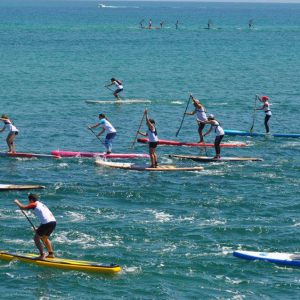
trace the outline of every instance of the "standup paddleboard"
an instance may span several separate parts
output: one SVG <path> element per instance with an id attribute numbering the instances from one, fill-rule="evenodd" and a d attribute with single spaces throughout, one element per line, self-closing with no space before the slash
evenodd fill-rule
<path id="1" fill-rule="evenodd" d="M 300 134 L 275 134 L 277 133 L 272 134 L 260 133 L 255 132 L 251 132 L 236 130 L 225 130 L 225 135 L 236 136 L 246 136 L 259 137 L 263 137 L 270 136 L 275 137 L 292 138 L 300 138 Z"/>
<path id="2" fill-rule="evenodd" d="M 122 100 L 87 100 L 84 102 L 91 104 L 126 104 L 143 103 L 151 103 L 151 101 L 150 100 L 138 99 L 126 99 Z"/>
<path id="3" fill-rule="evenodd" d="M 21 158 L 61 158 L 58 156 L 49 154 L 45 154 L 29 153 L 24 153 L 20 152 L 14 153 L 0 152 L 0 156 L 12 157 Z"/>
<path id="4" fill-rule="evenodd" d="M 181 155 L 172 155 L 172 154 L 168 156 L 171 157 L 182 159 L 190 159 L 195 161 L 204 162 L 232 162 L 253 161 L 262 161 L 264 160 L 260 158 L 248 157 L 222 157 L 218 159 L 212 157 L 202 156 Z"/>
<path id="5" fill-rule="evenodd" d="M 0 259 L 9 261 L 15 259 L 28 263 L 32 263 L 39 266 L 51 267 L 56 268 L 70 270 L 74 270 L 90 272 L 108 273 L 113 274 L 121 271 L 121 267 L 116 264 L 102 264 L 95 262 L 80 260 L 75 260 L 56 258 L 50 258 L 43 260 L 37 260 L 38 255 L 34 254 L 22 254 L 0 251 Z"/>
<path id="6" fill-rule="evenodd" d="M 162 145 L 173 146 L 180 146 L 199 147 L 214 147 L 214 143 L 197 143 L 183 142 L 168 140 L 164 140 L 160 139 L 159 141 L 158 139 L 158 144 Z M 221 143 L 220 146 L 229 148 L 230 147 L 245 147 L 246 145 L 246 143 L 242 143 L 238 142 L 236 143 Z M 148 143 L 148 139 L 146 138 L 140 138 L 136 140 L 141 143 Z"/>
<path id="7" fill-rule="evenodd" d="M 6 184 L 0 184 L 0 191 L 17 190 L 22 190 L 37 189 L 41 189 L 45 188 L 44 186 L 36 185 L 22 185 Z"/>
<path id="8" fill-rule="evenodd" d="M 249 260 L 262 260 L 262 261 L 274 263 L 279 265 L 290 266 L 295 266 L 300 267 L 300 254 L 283 253 L 271 252 L 265 252 L 245 251 L 239 250 L 233 252 L 233 256 L 244 259 Z"/>
<path id="9" fill-rule="evenodd" d="M 149 165 L 139 165 L 132 163 L 124 163 L 108 162 L 100 160 L 96 160 L 97 165 L 106 167 L 122 169 L 130 170 L 143 171 L 202 171 L 204 167 L 179 167 L 172 165 L 160 165 L 156 168 L 149 167 Z"/>
<path id="10" fill-rule="evenodd" d="M 148 154 L 128 153 L 115 153 L 107 154 L 104 152 L 83 152 L 71 151 L 59 150 L 55 150 L 50 152 L 52 153 L 50 154 L 62 157 L 98 157 L 113 158 L 118 159 L 122 158 L 125 159 L 144 158 L 149 158 Z"/>

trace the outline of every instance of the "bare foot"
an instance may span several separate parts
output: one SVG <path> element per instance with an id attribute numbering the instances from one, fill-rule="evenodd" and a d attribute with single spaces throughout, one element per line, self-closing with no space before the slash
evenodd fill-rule
<path id="1" fill-rule="evenodd" d="M 43 254 L 39 256 L 35 259 L 38 260 L 45 260 L 45 254 Z"/>
<path id="2" fill-rule="evenodd" d="M 45 257 L 48 258 L 55 258 L 55 257 L 53 253 L 49 254 Z"/>

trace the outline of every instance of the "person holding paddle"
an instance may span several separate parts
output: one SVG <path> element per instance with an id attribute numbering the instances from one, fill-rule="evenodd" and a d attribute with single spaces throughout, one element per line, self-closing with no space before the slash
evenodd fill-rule
<path id="1" fill-rule="evenodd" d="M 255 108 L 255 110 L 264 110 L 265 114 L 265 118 L 264 123 L 267 135 L 270 132 L 268 123 L 272 115 L 272 113 L 270 109 L 269 98 L 268 96 L 260 96 L 262 97 L 258 97 L 261 102 L 263 102 L 263 106 L 260 108 Z"/>
<path id="2" fill-rule="evenodd" d="M 13 122 L 9 119 L 7 115 L 2 115 L 0 119 L 1 120 L 4 122 L 4 126 L 0 131 L 1 132 L 3 132 L 6 128 L 9 132 L 6 140 L 9 150 L 8 151 L 8 153 L 16 153 L 15 144 L 14 145 L 14 140 L 19 131 L 18 130 L 13 124 Z"/>
<path id="3" fill-rule="evenodd" d="M 123 91 L 123 86 L 121 80 L 115 79 L 116 78 L 111 78 L 111 84 L 106 85 L 105 87 L 108 87 L 114 85 L 116 86 L 116 89 L 113 94 L 116 98 L 117 100 L 121 100 L 118 94 Z"/>
<path id="4" fill-rule="evenodd" d="M 116 135 L 116 130 L 103 113 L 100 113 L 99 116 L 99 122 L 94 125 L 87 126 L 89 127 L 87 128 L 91 129 L 99 127 L 99 126 L 103 128 L 102 129 L 98 134 L 94 134 L 97 138 L 106 131 L 107 131 L 107 134 L 105 138 L 104 145 L 106 148 L 106 154 L 110 154 L 112 151 L 112 142 Z"/>
<path id="5" fill-rule="evenodd" d="M 146 123 L 148 127 L 148 129 L 146 133 L 143 133 L 138 130 L 137 133 L 144 136 L 148 136 L 149 142 L 149 153 L 151 161 L 151 168 L 157 168 L 158 164 L 158 158 L 156 153 L 156 149 L 158 144 L 158 140 L 157 131 L 155 126 L 155 122 L 153 119 L 149 119 L 147 109 L 145 109 L 144 114 L 146 118 Z"/>
<path id="6" fill-rule="evenodd" d="M 198 131 L 200 138 L 199 144 L 200 143 L 204 142 L 203 135 L 203 130 L 205 126 L 207 120 L 206 111 L 204 107 L 200 102 L 200 101 L 193 97 L 192 93 L 190 96 L 191 96 L 193 103 L 193 104 L 195 108 L 193 112 L 185 112 L 186 115 L 192 115 L 196 114 L 197 121 L 198 125 Z"/>
<path id="7" fill-rule="evenodd" d="M 51 242 L 50 243 L 49 237 L 55 229 L 56 225 L 56 220 L 52 213 L 48 208 L 48 207 L 38 200 L 38 194 L 28 194 L 29 205 L 24 205 L 17 200 L 14 200 L 15 204 L 22 210 L 32 210 L 41 223 L 39 227 L 36 230 L 33 224 L 32 225 L 35 231 L 34 240 L 35 244 L 39 251 L 41 255 L 36 259 L 40 260 L 44 260 L 46 258 L 55 258 L 54 254 Z M 48 251 L 48 255 L 44 254 L 43 246 L 40 240 L 42 240 Z M 26 215 L 25 215 L 30 222 L 31 222 Z"/>
<path id="8" fill-rule="evenodd" d="M 220 121 L 219 123 L 214 117 L 215 116 L 211 114 L 207 116 L 207 121 L 205 121 L 205 124 L 210 124 L 211 126 L 209 130 L 203 135 L 206 136 L 207 136 L 213 129 L 216 135 L 214 143 L 216 154 L 214 158 L 215 159 L 220 159 L 220 153 L 221 151 L 220 144 L 225 134 L 223 129 L 220 125 Z"/>

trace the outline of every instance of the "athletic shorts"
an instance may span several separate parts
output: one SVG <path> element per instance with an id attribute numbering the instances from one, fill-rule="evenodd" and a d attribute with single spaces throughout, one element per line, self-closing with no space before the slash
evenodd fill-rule
<path id="1" fill-rule="evenodd" d="M 154 148 L 155 149 L 157 147 L 158 143 L 159 142 L 149 142 L 149 148 Z"/>
<path id="2" fill-rule="evenodd" d="M 114 93 L 121 93 L 119 92 L 123 91 L 123 89 L 117 89 L 117 91 L 116 89 Z"/>
<path id="3" fill-rule="evenodd" d="M 54 230 L 56 226 L 56 222 L 48 222 L 50 223 L 42 224 L 40 225 L 36 231 L 36 233 L 40 236 L 47 236 L 49 237 Z"/>

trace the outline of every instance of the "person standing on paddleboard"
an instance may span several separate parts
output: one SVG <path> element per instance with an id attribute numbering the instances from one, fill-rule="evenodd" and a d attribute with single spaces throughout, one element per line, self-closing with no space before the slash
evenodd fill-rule
<path id="1" fill-rule="evenodd" d="M 102 113 L 100 114 L 99 115 L 99 122 L 94 125 L 90 125 L 89 127 L 90 129 L 99 127 L 99 126 L 103 128 L 96 136 L 98 137 L 106 131 L 107 131 L 107 134 L 105 138 L 104 144 L 106 148 L 106 154 L 110 154 L 112 151 L 112 142 L 116 135 L 116 130 L 103 113 Z"/>
<path id="2" fill-rule="evenodd" d="M 35 244 L 39 251 L 41 255 L 36 259 L 43 260 L 46 258 L 55 258 L 54 254 L 51 242 L 50 243 L 49 237 L 55 229 L 56 225 L 56 220 L 52 213 L 47 206 L 42 203 L 43 202 L 38 201 L 38 194 L 28 194 L 29 205 L 24 205 L 17 200 L 14 200 L 15 204 L 22 210 L 32 210 L 41 223 L 39 227 L 35 231 L 34 240 Z M 48 255 L 44 254 L 43 246 L 40 240 L 42 240 L 48 251 Z"/>
<path id="3" fill-rule="evenodd" d="M 121 100 L 118 94 L 123 91 L 123 86 L 121 80 L 115 79 L 116 78 L 111 78 L 111 84 L 104 86 L 107 87 L 114 85 L 116 86 L 116 89 L 113 94 L 116 98 L 117 100 Z"/>
<path id="4" fill-rule="evenodd" d="M 146 133 L 143 133 L 139 131 L 137 131 L 137 133 L 144 136 L 148 136 L 149 142 L 149 153 L 151 161 L 151 168 L 157 168 L 158 164 L 158 159 L 157 155 L 156 150 L 158 144 L 158 140 L 157 131 L 155 126 L 155 122 L 153 119 L 149 119 L 147 109 L 145 109 L 144 113 L 146 117 L 146 123 L 148 127 L 148 129 Z"/>
<path id="5" fill-rule="evenodd" d="M 4 126 L 0 131 L 1 132 L 2 132 L 6 129 L 8 129 L 9 132 L 7 137 L 6 140 L 8 147 L 8 153 L 16 153 L 15 144 L 14 145 L 14 140 L 19 131 L 18 130 L 13 124 L 13 122 L 9 119 L 7 115 L 2 115 L 0 119 L 4 122 Z"/>
<path id="6" fill-rule="evenodd" d="M 214 143 L 216 154 L 214 158 L 215 159 L 220 159 L 220 153 L 221 151 L 220 144 L 225 134 L 223 129 L 220 125 L 220 121 L 219 123 L 214 117 L 215 116 L 211 114 L 207 116 L 207 121 L 204 123 L 212 125 L 211 126 L 210 129 L 203 135 L 206 136 L 207 136 L 213 129 L 216 135 Z"/>
<path id="7" fill-rule="evenodd" d="M 268 132 L 270 131 L 268 123 L 272 115 L 272 113 L 270 109 L 269 98 L 268 96 L 262 96 L 258 98 L 261 100 L 259 101 L 263 102 L 263 106 L 260 108 L 255 108 L 255 110 L 264 110 L 265 114 L 265 118 L 264 123 L 266 131 L 266 133 L 270 133 Z"/>
<path id="8" fill-rule="evenodd" d="M 203 135 L 203 130 L 205 126 L 207 120 L 206 111 L 203 105 L 195 98 L 191 95 L 190 95 L 192 99 L 195 110 L 192 112 L 187 112 L 184 114 L 188 115 L 192 115 L 196 114 L 198 126 L 198 131 L 200 138 L 199 144 L 200 143 L 204 142 Z"/>

